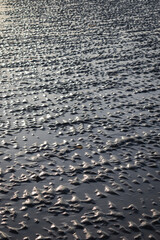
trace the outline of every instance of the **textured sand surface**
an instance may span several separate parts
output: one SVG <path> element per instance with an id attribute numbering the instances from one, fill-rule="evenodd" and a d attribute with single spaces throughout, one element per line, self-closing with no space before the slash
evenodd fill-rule
<path id="1" fill-rule="evenodd" d="M 160 153 L 160 86 L 159 63 L 159 1 L 153 0 L 96 0 L 70 0 L 66 1 L 46 0 L 33 1 L 29 0 L 0 0 L 0 239 L 23 240 L 55 239 L 70 240 L 120 240 L 151 240 L 160 239 L 160 206 L 159 201 L 160 171 L 159 167 Z"/>

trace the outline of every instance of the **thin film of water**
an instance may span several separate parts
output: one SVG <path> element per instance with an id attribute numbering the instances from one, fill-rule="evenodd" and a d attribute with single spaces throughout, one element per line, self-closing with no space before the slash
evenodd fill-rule
<path id="1" fill-rule="evenodd" d="M 139 239 L 159 240 L 160 230 L 159 192 L 160 126 L 160 113 L 159 44 L 159 5 L 158 1 L 137 0 L 123 1 L 84 0 L 80 1 L 74 0 L 63 1 L 51 0 L 46 1 L 16 0 L 0 0 L 0 239 L 32 240 L 45 239 L 79 240 L 122 239 L 134 240 Z"/>

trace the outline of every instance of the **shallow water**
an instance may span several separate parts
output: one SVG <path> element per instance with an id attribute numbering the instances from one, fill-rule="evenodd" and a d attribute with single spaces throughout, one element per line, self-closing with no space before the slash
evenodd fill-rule
<path id="1" fill-rule="evenodd" d="M 0 0 L 0 164 L 0 239 L 30 240 L 35 239 L 64 239 L 73 240 L 109 239 L 113 240 L 122 239 L 159 239 L 160 231 L 159 185 L 160 133 L 160 104 L 159 53 L 159 6 L 158 1 L 137 0 L 122 1 L 91 1 L 87 0 L 77 1 L 60 1 Z"/>

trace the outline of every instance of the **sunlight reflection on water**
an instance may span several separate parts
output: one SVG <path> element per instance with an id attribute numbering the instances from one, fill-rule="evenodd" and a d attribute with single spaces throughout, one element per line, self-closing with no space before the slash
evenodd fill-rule
<path id="1" fill-rule="evenodd" d="M 142 236 L 146 239 L 150 239 L 148 229 L 155 230 L 155 240 L 158 234 L 157 227 L 160 214 L 158 209 L 159 169 L 160 150 L 159 117 L 160 87 L 158 71 L 158 22 L 156 18 L 158 11 L 153 2 L 144 0 L 138 1 L 140 5 L 135 5 L 136 0 L 129 1 L 77 0 L 37 0 L 0 0 L 0 132 L 0 238 L 6 234 L 18 240 L 27 239 L 59 239 L 68 240 L 83 239 L 109 239 L 113 240 L 122 239 L 124 234 L 129 233 L 131 239 L 138 239 Z"/>
<path id="2" fill-rule="evenodd" d="M 8 16 L 7 12 L 12 9 L 10 8 L 12 7 L 7 7 L 5 3 L 2 1 L 0 1 L 0 30 L 2 30 L 8 25 L 5 23 L 7 19 L 7 14 Z"/>

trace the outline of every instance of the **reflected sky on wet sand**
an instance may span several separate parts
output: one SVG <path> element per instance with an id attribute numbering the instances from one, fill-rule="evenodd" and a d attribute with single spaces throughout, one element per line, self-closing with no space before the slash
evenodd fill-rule
<path id="1" fill-rule="evenodd" d="M 158 1 L 138 0 L 109 1 L 99 0 L 70 0 L 66 1 L 52 0 L 44 1 L 18 0 L 0 0 L 0 202 L 0 239 L 32 240 L 45 239 L 77 240 L 124 239 L 134 240 L 139 239 L 159 240 L 159 197 L 160 121 L 160 91 L 158 54 L 159 50 L 159 8 Z"/>

